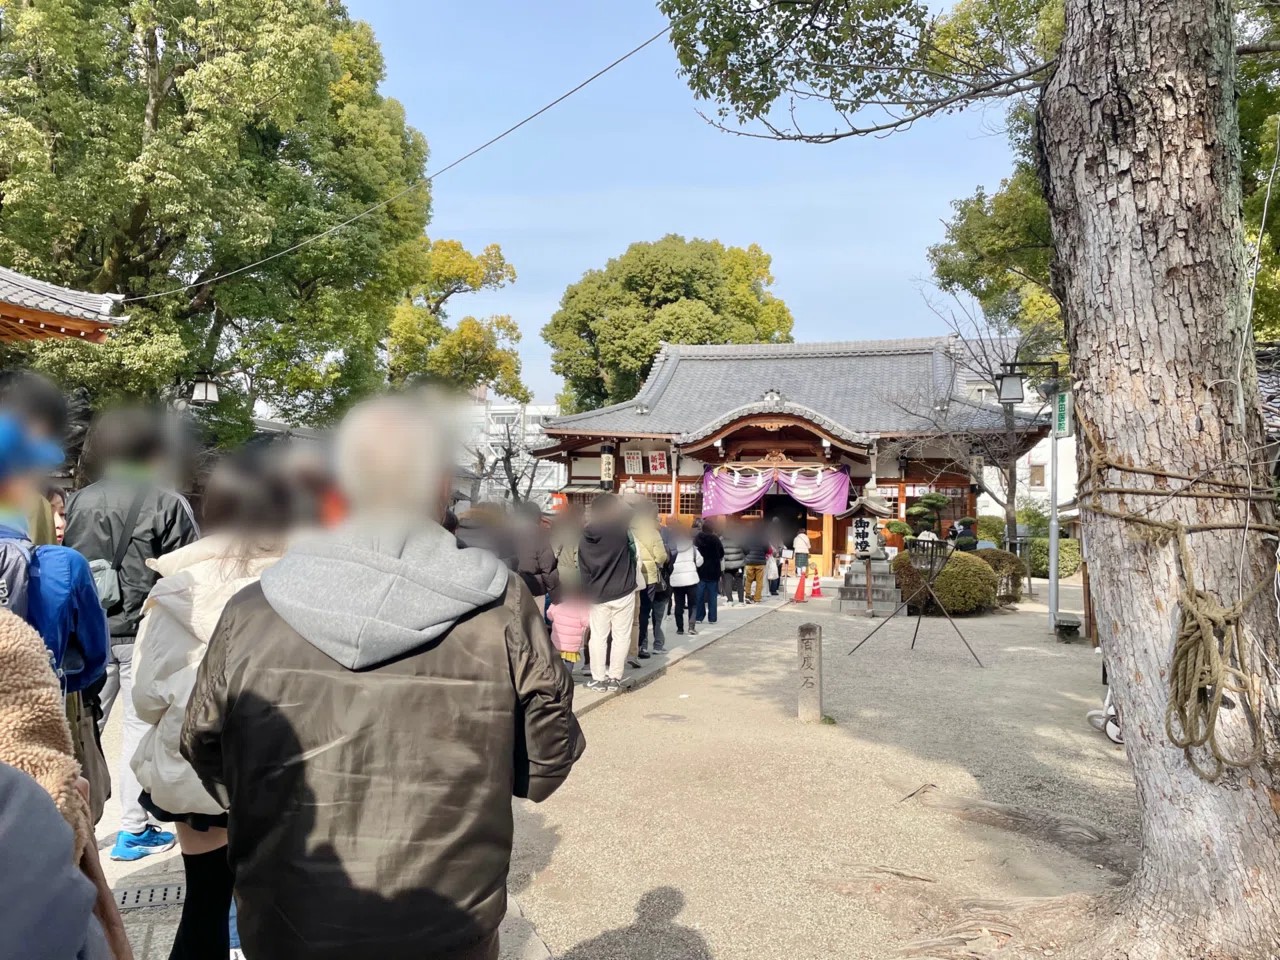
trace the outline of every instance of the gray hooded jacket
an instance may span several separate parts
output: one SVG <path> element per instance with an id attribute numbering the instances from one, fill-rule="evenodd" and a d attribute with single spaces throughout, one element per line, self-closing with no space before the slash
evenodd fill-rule
<path id="1" fill-rule="evenodd" d="M 511 796 L 545 799 L 559 786 L 585 746 L 572 711 L 572 684 L 546 634 L 540 611 L 520 579 L 486 551 L 458 548 L 442 527 L 345 527 L 302 541 L 226 606 L 200 670 L 183 729 L 183 752 L 210 791 L 229 808 L 233 825 L 228 855 L 236 874 L 240 932 L 247 953 L 274 959 L 470 957 L 494 934 L 506 910 L 505 885 L 512 843 Z"/>

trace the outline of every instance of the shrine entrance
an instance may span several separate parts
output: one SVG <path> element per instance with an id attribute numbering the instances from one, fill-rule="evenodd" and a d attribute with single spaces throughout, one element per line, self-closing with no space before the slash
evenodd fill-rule
<path id="1" fill-rule="evenodd" d="M 790 548 L 797 534 L 808 526 L 808 510 L 791 496 L 784 493 L 766 494 L 761 505 L 766 529 L 772 530 L 776 524 L 781 530 L 784 546 Z"/>

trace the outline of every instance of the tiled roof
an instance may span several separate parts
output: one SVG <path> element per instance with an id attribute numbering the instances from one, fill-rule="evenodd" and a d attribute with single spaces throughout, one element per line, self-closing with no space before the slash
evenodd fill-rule
<path id="1" fill-rule="evenodd" d="M 124 318 L 111 316 L 122 297 L 114 294 L 95 294 L 76 291 L 32 278 L 0 266 L 0 301 L 34 310 L 42 311 L 73 319 L 83 320 L 109 325 L 121 322 Z"/>
<path id="2" fill-rule="evenodd" d="M 613 436 L 654 434 L 696 439 L 741 416 L 772 409 L 805 410 L 830 432 L 855 442 L 865 442 L 867 435 L 932 432 L 938 422 L 937 407 L 947 410 L 948 423 L 961 403 L 966 429 L 1002 429 L 1003 414 L 1000 406 L 960 400 L 953 339 L 946 337 L 870 341 L 745 345 L 667 345 L 660 353 L 645 384 L 633 400 L 592 411 L 547 420 L 547 432 Z"/>

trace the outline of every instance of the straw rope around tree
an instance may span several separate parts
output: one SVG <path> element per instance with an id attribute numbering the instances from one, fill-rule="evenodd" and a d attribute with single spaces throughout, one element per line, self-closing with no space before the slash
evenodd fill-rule
<path id="1" fill-rule="evenodd" d="M 1179 598 L 1180 620 L 1171 660 L 1165 726 L 1169 741 L 1182 750 L 1197 775 L 1215 782 L 1227 768 L 1248 768 L 1263 757 L 1264 744 L 1261 723 L 1262 680 L 1248 665 L 1256 661 L 1254 643 L 1241 621 L 1246 610 L 1272 582 L 1263 580 L 1231 607 L 1197 585 L 1189 543 L 1191 534 L 1211 530 L 1246 530 L 1275 535 L 1280 529 L 1274 525 L 1231 522 L 1190 524 L 1102 506 L 1101 497 L 1106 494 L 1176 498 L 1214 498 L 1252 503 L 1274 500 L 1274 495 L 1256 493 L 1254 484 L 1214 478 L 1205 473 L 1198 476 L 1124 464 L 1107 455 L 1093 428 L 1077 415 L 1084 437 L 1085 472 L 1088 500 L 1080 502 L 1080 509 L 1127 523 L 1134 537 L 1157 546 L 1175 544 L 1182 587 Z M 1219 739 L 1218 719 L 1229 696 L 1243 708 L 1249 733 L 1248 749 L 1233 754 Z M 1106 484 L 1108 470 L 1185 483 L 1178 489 L 1150 489 Z M 1194 753 L 1206 748 L 1215 763 L 1206 770 Z M 1218 488 L 1210 491 L 1189 489 L 1197 484 Z"/>

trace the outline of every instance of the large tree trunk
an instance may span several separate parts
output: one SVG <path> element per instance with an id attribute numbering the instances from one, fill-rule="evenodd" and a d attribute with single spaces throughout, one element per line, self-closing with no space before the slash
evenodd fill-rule
<path id="1" fill-rule="evenodd" d="M 1095 431 L 1108 456 L 1127 465 L 1195 475 L 1217 463 L 1260 461 L 1263 436 L 1246 304 L 1247 270 L 1242 236 L 1232 11 L 1224 0 L 1065 0 L 1066 34 L 1059 64 L 1040 105 L 1039 135 L 1057 254 L 1055 277 L 1065 310 L 1079 421 Z M 1246 665 L 1265 691 L 1265 761 L 1245 770 L 1230 770 L 1215 783 L 1202 779 L 1164 733 L 1169 671 L 1182 582 L 1175 543 L 1139 539 L 1134 524 L 1086 510 L 1084 534 L 1103 650 L 1121 710 L 1142 816 L 1142 853 L 1140 865 L 1091 957 L 1271 958 L 1280 937 L 1280 769 L 1276 764 L 1280 711 L 1260 654 Z M 1228 607 L 1271 576 L 1271 558 L 1260 534 L 1236 530 L 1193 533 L 1190 538 L 1196 582 Z M 1102 495 L 1100 507 L 1188 523 L 1275 523 L 1273 506 L 1232 500 Z M 1274 601 L 1267 590 L 1243 617 L 1250 637 L 1277 663 Z M 1109 471 L 1104 485 L 1146 488 L 1180 485 L 1132 472 Z M 1228 745 L 1241 749 L 1245 712 L 1237 707 L 1222 713 Z M 1081 481 L 1088 483 L 1088 444 L 1081 442 Z M 1244 482 L 1245 466 L 1215 474 Z M 1265 470 L 1254 470 L 1253 483 L 1266 487 Z"/>

